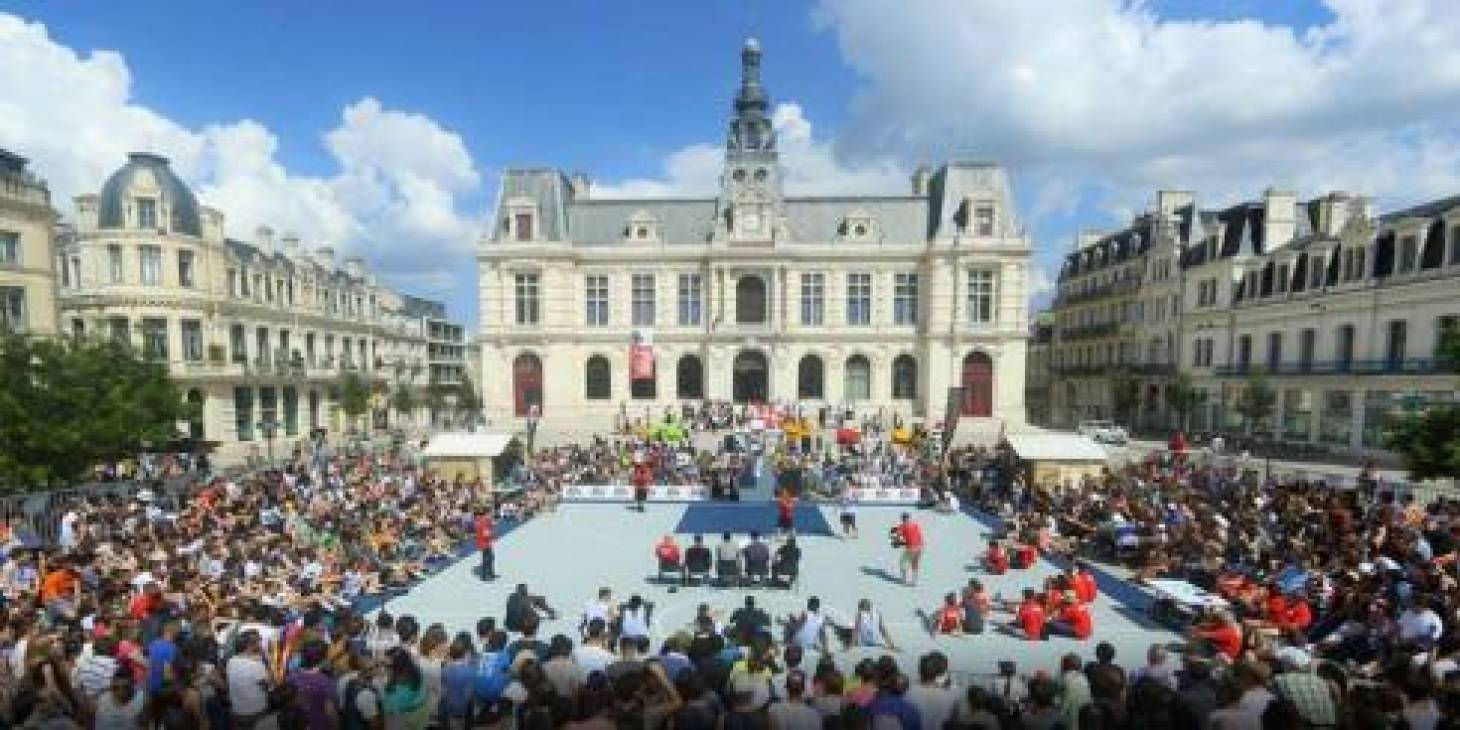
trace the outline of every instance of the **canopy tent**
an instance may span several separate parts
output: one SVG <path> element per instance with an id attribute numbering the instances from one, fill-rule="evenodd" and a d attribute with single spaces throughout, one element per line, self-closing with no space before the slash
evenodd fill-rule
<path id="1" fill-rule="evenodd" d="M 489 484 L 493 481 L 492 460 L 503 452 L 510 440 L 510 435 L 495 433 L 441 433 L 432 437 L 421 453 L 427 467 L 435 470 L 446 478 L 453 479 L 458 476 L 468 479 L 480 479 Z"/>
<path id="2" fill-rule="evenodd" d="M 1076 434 L 1054 433 L 1022 433 L 1007 435 L 1005 440 L 1018 458 L 1025 464 L 1028 482 L 1033 485 L 1046 485 L 1059 486 L 1068 482 L 1077 481 L 1085 476 L 1098 476 L 1106 466 L 1108 455 L 1100 445 L 1088 437 Z"/>

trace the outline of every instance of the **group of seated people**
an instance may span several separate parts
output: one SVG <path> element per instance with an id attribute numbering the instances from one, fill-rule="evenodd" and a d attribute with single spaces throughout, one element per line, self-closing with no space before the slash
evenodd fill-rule
<path id="1" fill-rule="evenodd" d="M 988 544 L 988 548 L 981 560 L 982 565 L 987 572 L 992 575 L 1004 575 L 1012 568 L 1021 570 L 1033 567 L 1038 560 L 1040 552 L 1036 544 L 1027 542 L 1015 544 L 1008 548 L 1004 547 L 1003 541 L 996 539 L 991 539 Z"/>
<path id="2" fill-rule="evenodd" d="M 928 631 L 933 634 L 953 636 L 984 633 L 987 618 L 996 610 L 1009 612 L 1013 617 L 1011 621 L 998 627 L 1005 632 L 1032 641 L 1039 641 L 1051 636 L 1064 636 L 1083 641 L 1093 635 L 1093 621 L 1089 608 L 1098 596 L 1098 587 L 1087 566 L 1079 562 L 1062 574 L 1046 579 L 1043 590 L 1025 589 L 1020 600 L 1005 600 L 997 596 L 991 599 L 980 581 L 972 578 L 961 591 L 945 593 L 943 603 L 926 616 Z"/>
<path id="3" fill-rule="evenodd" d="M 689 547 L 682 549 L 673 534 L 666 534 L 655 544 L 654 551 L 658 567 L 658 578 L 668 574 L 675 577 L 681 586 L 688 586 L 700 581 L 725 587 L 743 587 L 749 585 L 780 586 L 791 587 L 798 579 L 801 551 L 793 535 L 788 535 L 782 543 L 773 550 L 759 532 L 751 532 L 748 541 L 738 543 L 730 532 L 724 532 L 721 541 L 713 550 L 705 544 L 703 535 L 695 534 Z"/>

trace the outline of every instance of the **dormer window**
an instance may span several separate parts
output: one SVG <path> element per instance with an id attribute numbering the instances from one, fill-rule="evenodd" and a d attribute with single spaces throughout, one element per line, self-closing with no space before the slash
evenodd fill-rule
<path id="1" fill-rule="evenodd" d="M 638 211 L 629 218 L 624 229 L 624 238 L 636 243 L 646 243 L 659 241 L 659 229 L 657 219 L 646 211 Z"/>
<path id="2" fill-rule="evenodd" d="M 978 236 L 989 237 L 994 235 L 995 213 L 994 204 L 987 202 L 979 202 L 974 204 L 973 213 L 973 222 L 974 234 Z"/>
<path id="3" fill-rule="evenodd" d="M 538 228 L 536 224 L 537 212 L 537 207 L 534 201 L 529 198 L 518 198 L 508 201 L 506 206 L 507 212 L 503 222 L 503 233 L 507 239 L 518 242 L 530 242 L 537 239 Z"/>
<path id="4" fill-rule="evenodd" d="M 136 200 L 137 206 L 137 215 L 138 227 L 144 229 L 155 229 L 158 227 L 157 220 L 157 201 L 152 198 L 139 198 Z"/>
<path id="5" fill-rule="evenodd" d="M 846 239 L 856 241 L 869 240 L 877 236 L 877 228 L 875 219 L 869 214 L 864 211 L 858 210 L 848 215 L 844 220 L 840 228 L 841 235 Z"/>

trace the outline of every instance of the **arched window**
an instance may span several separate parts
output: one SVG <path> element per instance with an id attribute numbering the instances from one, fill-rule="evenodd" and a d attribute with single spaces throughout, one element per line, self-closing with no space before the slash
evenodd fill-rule
<path id="1" fill-rule="evenodd" d="M 798 377 L 797 394 L 800 399 L 821 399 L 825 398 L 824 389 L 824 367 L 822 359 L 818 356 L 813 354 L 809 354 L 802 357 L 798 365 Z"/>
<path id="2" fill-rule="evenodd" d="M 892 395 L 893 399 L 910 400 L 917 398 L 917 364 L 914 357 L 906 353 L 895 358 L 892 365 Z"/>
<path id="3" fill-rule="evenodd" d="M 533 353 L 523 353 L 514 358 L 513 370 L 514 413 L 518 416 L 527 417 L 535 408 L 540 416 L 543 400 L 543 370 L 541 360 Z"/>
<path id="4" fill-rule="evenodd" d="M 609 361 L 601 355 L 594 355 L 587 360 L 584 373 L 585 391 L 585 397 L 589 400 L 607 400 L 612 397 L 611 370 Z"/>
<path id="5" fill-rule="evenodd" d="M 964 402 L 962 415 L 976 417 L 988 417 L 992 415 L 993 382 L 993 363 L 990 357 L 982 352 L 973 352 L 964 357 L 961 382 L 964 388 Z"/>
<path id="6" fill-rule="evenodd" d="M 740 324 L 762 324 L 766 322 L 767 304 L 767 294 L 765 280 L 758 276 L 749 275 L 739 277 L 735 285 L 736 307 L 736 322 Z"/>
<path id="7" fill-rule="evenodd" d="M 848 402 L 858 402 L 870 399 L 871 372 L 870 363 L 864 355 L 854 355 L 845 362 L 844 385 L 844 400 Z"/>
<path id="8" fill-rule="evenodd" d="M 679 360 L 676 367 L 676 396 L 680 399 L 700 399 L 704 397 L 703 380 L 703 367 L 700 358 L 694 355 L 684 355 Z"/>

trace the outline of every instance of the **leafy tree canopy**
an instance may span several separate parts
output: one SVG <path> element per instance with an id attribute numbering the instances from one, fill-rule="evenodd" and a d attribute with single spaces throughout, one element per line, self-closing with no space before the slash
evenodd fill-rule
<path id="1" fill-rule="evenodd" d="M 107 341 L 67 341 L 0 336 L 0 484 L 6 489 L 24 489 L 68 484 L 80 480 L 98 463 L 135 454 L 145 444 L 162 444 L 174 437 L 178 422 L 193 415 L 167 374 L 165 365 L 144 360 L 128 347 Z"/>

